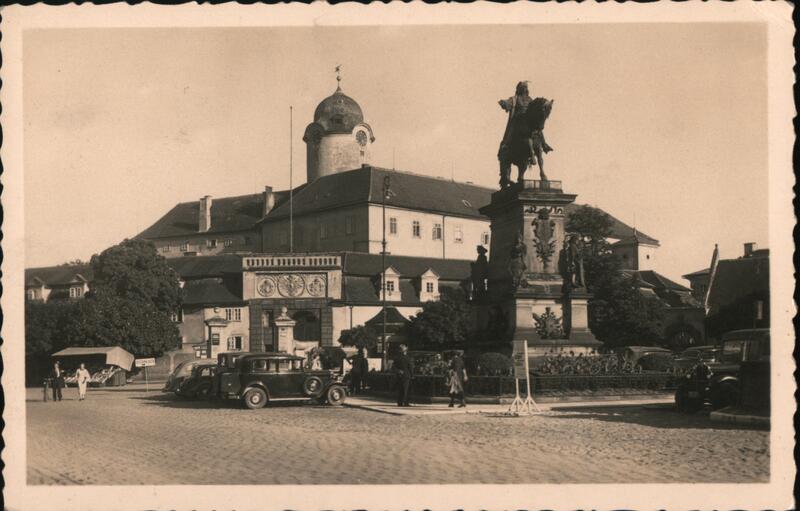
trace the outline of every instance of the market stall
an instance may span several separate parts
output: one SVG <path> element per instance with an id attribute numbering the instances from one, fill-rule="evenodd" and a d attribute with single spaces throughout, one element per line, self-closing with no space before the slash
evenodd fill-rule
<path id="1" fill-rule="evenodd" d="M 62 369 L 66 374 L 65 381 L 66 386 L 77 386 L 75 373 L 82 362 L 91 375 L 89 385 L 94 387 L 105 386 L 118 386 L 125 385 L 127 377 L 127 372 L 131 370 L 135 357 L 121 347 L 71 347 L 52 354 L 53 361 L 59 361 Z"/>

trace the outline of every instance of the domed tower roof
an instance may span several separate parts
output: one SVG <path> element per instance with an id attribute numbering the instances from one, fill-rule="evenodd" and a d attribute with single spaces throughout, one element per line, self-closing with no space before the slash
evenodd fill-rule
<path id="1" fill-rule="evenodd" d="M 362 109 L 357 102 L 342 92 L 339 86 L 337 90 L 330 96 L 321 101 L 317 107 L 314 114 L 314 122 L 322 126 L 326 134 L 329 133 L 351 133 L 354 127 L 364 121 Z"/>

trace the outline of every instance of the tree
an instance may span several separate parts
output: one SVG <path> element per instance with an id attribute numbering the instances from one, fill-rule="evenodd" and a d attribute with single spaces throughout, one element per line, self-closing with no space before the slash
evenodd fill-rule
<path id="1" fill-rule="evenodd" d="M 464 343 L 470 337 L 474 313 L 465 293 L 461 288 L 455 288 L 443 287 L 440 292 L 440 301 L 425 303 L 421 312 L 412 318 L 407 328 L 408 336 L 413 344 L 422 347 L 433 347 L 444 348 L 455 347 Z"/>
<path id="2" fill-rule="evenodd" d="M 374 350 L 377 345 L 378 336 L 376 334 L 371 328 L 364 326 L 358 326 L 351 329 L 343 330 L 339 339 L 339 343 L 343 346 L 352 346 L 359 349 L 363 348 L 369 351 Z"/>
<path id="3" fill-rule="evenodd" d="M 95 255 L 90 259 L 95 278 L 89 289 L 94 294 L 111 294 L 136 303 L 151 303 L 160 311 L 171 313 L 177 310 L 181 302 L 181 289 L 179 285 L 179 275 L 166 264 L 165 258 L 159 255 L 152 243 L 139 240 L 124 240 L 123 242 L 106 250 L 99 255 Z"/>
<path id="4" fill-rule="evenodd" d="M 136 240 L 127 240 L 92 257 L 91 263 L 94 274 L 94 280 L 85 299 L 79 302 L 75 312 L 65 326 L 65 337 L 72 346 L 120 346 L 138 356 L 160 356 L 163 352 L 176 347 L 179 343 L 179 333 L 169 316 L 181 306 L 182 292 L 177 274 L 156 251 L 152 243 Z"/>
<path id="5" fill-rule="evenodd" d="M 25 345 L 26 379 L 29 384 L 38 384 L 46 376 L 44 372 L 48 366 L 51 354 L 68 346 L 67 339 L 64 334 L 65 326 L 75 311 L 77 305 L 73 302 L 55 301 L 50 303 L 30 301 L 25 303 Z"/>
<path id="6" fill-rule="evenodd" d="M 608 215 L 599 210 L 586 206 L 581 206 L 570 214 L 566 227 L 568 232 L 579 234 L 585 246 L 590 248 L 584 252 L 584 264 L 587 287 L 593 296 L 589 301 L 589 325 L 594 335 L 608 347 L 655 344 L 661 341 L 661 322 L 664 316 L 664 305 L 658 298 L 642 296 L 632 280 L 622 274 L 620 261 L 611 251 L 607 239 L 611 231 L 612 221 Z"/>

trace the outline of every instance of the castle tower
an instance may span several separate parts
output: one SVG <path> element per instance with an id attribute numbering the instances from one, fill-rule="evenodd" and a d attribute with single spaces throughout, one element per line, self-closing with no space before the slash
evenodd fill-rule
<path id="1" fill-rule="evenodd" d="M 370 148 L 375 139 L 371 127 L 364 122 L 363 113 L 357 102 L 342 92 L 340 84 L 341 78 L 337 65 L 337 90 L 318 104 L 314 114 L 314 121 L 306 127 L 303 139 L 307 146 L 307 182 L 311 182 L 320 177 L 342 171 L 358 168 L 370 161 Z"/>

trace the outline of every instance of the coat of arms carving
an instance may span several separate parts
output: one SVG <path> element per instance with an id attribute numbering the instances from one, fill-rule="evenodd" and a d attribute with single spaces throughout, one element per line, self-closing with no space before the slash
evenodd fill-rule
<path id="1" fill-rule="evenodd" d="M 302 276 L 295 274 L 289 274 L 287 275 L 281 275 L 278 279 L 278 292 L 285 297 L 296 297 L 302 294 L 305 288 L 305 282 Z"/>
<path id="2" fill-rule="evenodd" d="M 532 222 L 534 234 L 534 245 L 537 256 L 546 266 L 551 260 L 555 250 L 556 241 L 554 238 L 555 222 L 550 219 L 550 213 L 546 208 L 539 211 L 536 219 Z"/>

